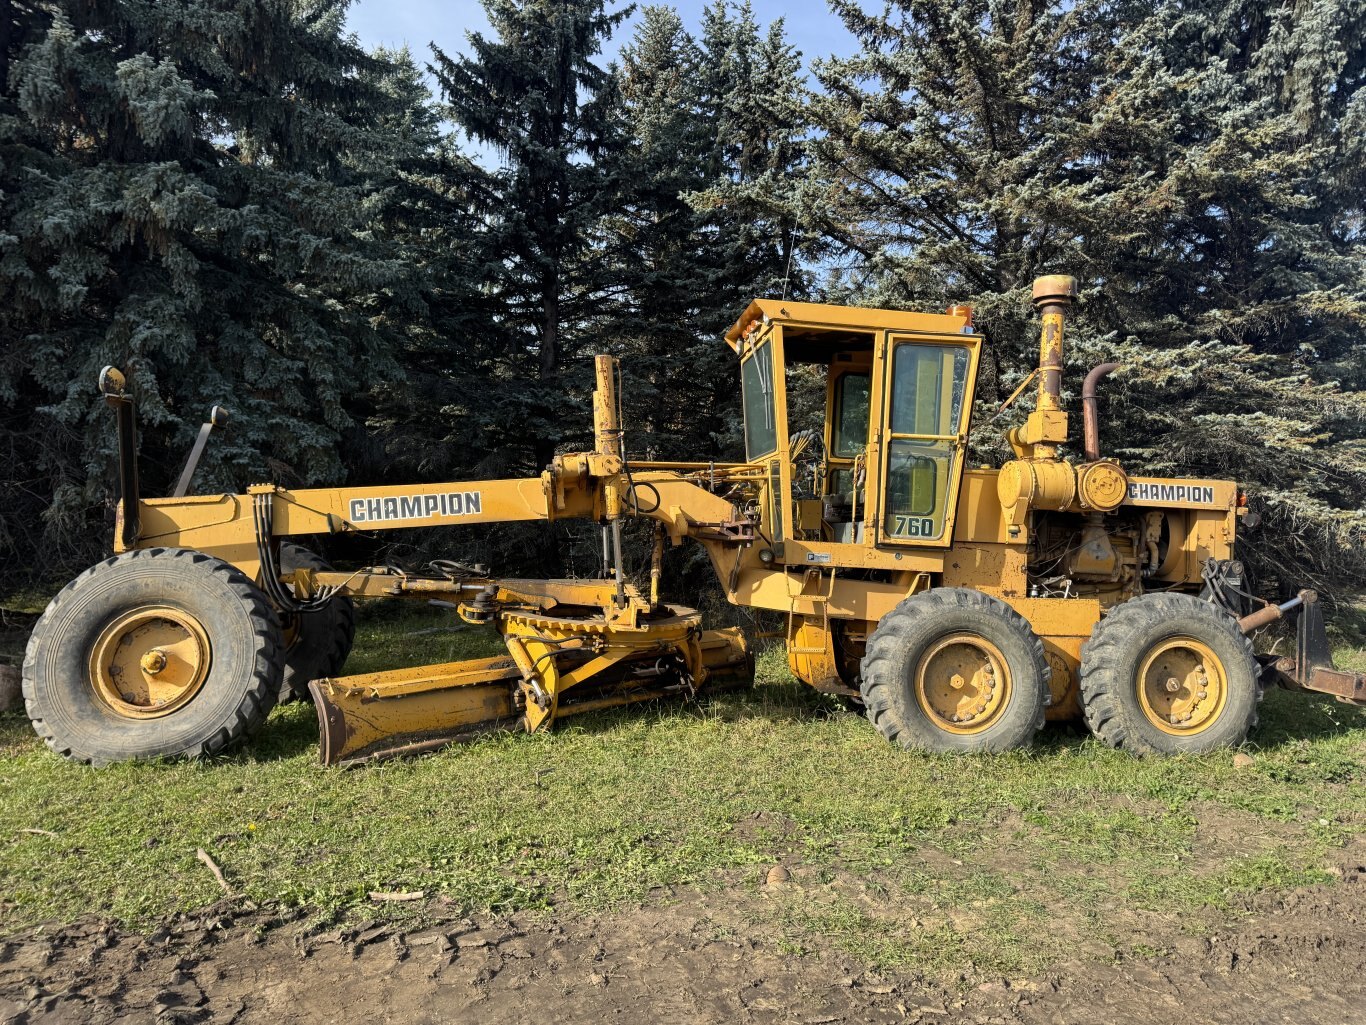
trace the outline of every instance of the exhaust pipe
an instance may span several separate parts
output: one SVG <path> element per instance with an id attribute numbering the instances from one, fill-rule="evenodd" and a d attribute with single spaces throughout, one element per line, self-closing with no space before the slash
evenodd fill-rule
<path id="1" fill-rule="evenodd" d="M 1061 409 L 1061 378 L 1063 366 L 1063 327 L 1065 310 L 1076 298 L 1078 291 L 1076 279 L 1066 275 L 1051 275 L 1035 278 L 1032 289 L 1032 303 L 1042 314 L 1039 367 L 1040 371 L 1039 400 L 1037 408 L 1047 410 Z"/>
<path id="2" fill-rule="evenodd" d="M 1084 419 L 1084 447 L 1086 462 L 1094 462 L 1100 459 L 1099 429 L 1096 393 L 1099 382 L 1121 366 L 1118 362 L 1106 362 L 1095 366 L 1085 378 L 1082 391 L 1082 400 Z"/>

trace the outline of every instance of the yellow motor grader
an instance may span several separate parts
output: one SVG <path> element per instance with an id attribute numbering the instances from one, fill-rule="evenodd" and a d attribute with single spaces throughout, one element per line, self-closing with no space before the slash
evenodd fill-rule
<path id="1" fill-rule="evenodd" d="M 1134 477 L 1099 451 L 1095 388 L 1115 364 L 1101 364 L 1084 382 L 1082 459 L 1062 458 L 1069 422 L 1061 403 L 1064 312 L 1077 293 L 1073 278 L 1050 275 L 1033 284 L 1042 324 L 1036 408 L 1007 436 L 1015 457 L 997 469 L 965 465 L 982 339 L 966 306 L 928 314 L 756 299 L 724 336 L 740 363 L 746 461 L 689 463 L 632 459 L 619 412 L 616 360 L 597 356 L 593 451 L 560 454 L 538 478 L 378 487 L 295 489 L 260 483 L 243 494 L 189 494 L 196 464 L 221 409 L 204 426 L 171 498 L 139 495 L 134 410 L 122 373 L 107 367 L 99 386 L 119 421 L 119 491 L 114 556 L 81 574 L 52 601 L 31 637 L 22 675 L 28 713 L 38 734 L 62 756 L 98 765 L 129 758 L 214 754 L 253 732 L 278 700 L 311 692 L 320 720 L 322 761 L 332 764 L 424 750 L 500 727 L 540 730 L 573 713 L 748 682 L 753 658 L 739 629 L 704 630 L 698 612 L 660 601 L 664 546 L 701 543 L 729 602 L 782 614 L 791 670 L 813 688 L 857 702 L 888 741 L 932 752 L 998 752 L 1029 743 L 1046 719 L 1081 718 L 1103 742 L 1138 753 L 1202 752 L 1245 739 L 1267 682 L 1366 703 L 1366 676 L 1333 669 L 1316 594 L 1254 608 L 1234 548 L 1245 504 L 1233 481 Z M 386 566 L 336 572 L 289 539 L 351 532 L 574 518 L 601 524 L 604 569 L 597 579 L 498 579 L 445 560 L 421 576 Z M 490 624 L 506 641 L 506 656 L 341 677 L 353 634 L 352 601 L 383 596 L 446 602 L 467 622 Z M 624 574 L 622 526 L 627 517 L 654 524 L 650 579 L 637 586 Z M 789 380 L 824 381 L 824 424 L 808 429 L 789 422 Z M 1298 619 L 1295 656 L 1258 658 L 1247 635 L 1289 613 Z"/>

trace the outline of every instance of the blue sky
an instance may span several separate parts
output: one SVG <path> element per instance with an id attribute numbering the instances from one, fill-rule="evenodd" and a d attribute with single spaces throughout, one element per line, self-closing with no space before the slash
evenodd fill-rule
<path id="1" fill-rule="evenodd" d="M 428 55 L 427 43 L 434 42 L 448 53 L 464 50 L 466 31 L 488 29 L 479 0 L 356 0 L 349 13 L 348 25 L 368 47 L 380 44 L 395 47 L 406 43 L 420 60 Z M 787 3 L 776 0 L 752 0 L 757 18 L 763 27 L 779 17 L 785 17 L 788 38 L 802 53 L 806 64 L 814 57 L 849 54 L 857 50 L 853 39 L 821 0 Z M 681 15 L 691 31 L 697 32 L 705 0 L 689 0 L 671 4 Z M 608 52 L 611 57 L 631 35 L 636 14 L 612 39 Z"/>

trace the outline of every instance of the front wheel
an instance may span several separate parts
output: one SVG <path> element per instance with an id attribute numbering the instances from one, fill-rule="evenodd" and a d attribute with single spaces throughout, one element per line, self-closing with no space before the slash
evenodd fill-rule
<path id="1" fill-rule="evenodd" d="M 275 704 L 282 676 L 283 651 L 278 620 L 265 595 L 234 566 L 195 551 L 155 548 L 122 553 L 83 572 L 53 599 L 36 626 L 28 644 L 23 669 L 23 692 L 31 725 L 48 746 L 69 759 L 99 765 L 133 759 L 214 755 L 254 731 Z"/>
<path id="2" fill-rule="evenodd" d="M 1261 691 L 1258 665 L 1252 645 L 1227 612 L 1187 594 L 1152 594 L 1126 602 L 1109 611 L 1082 648 L 1080 685 L 1085 718 L 1092 732 L 1108 745 L 1138 754 L 1197 754 L 1240 744 L 1255 724 Z"/>
<path id="3" fill-rule="evenodd" d="M 906 598 L 881 620 L 869 639 L 861 667 L 860 689 L 868 717 L 887 739 L 908 748 L 934 752 L 1000 752 L 1029 744 L 1044 722 L 1050 673 L 1041 641 L 1019 614 L 997 598 L 963 588 L 940 588 Z"/>

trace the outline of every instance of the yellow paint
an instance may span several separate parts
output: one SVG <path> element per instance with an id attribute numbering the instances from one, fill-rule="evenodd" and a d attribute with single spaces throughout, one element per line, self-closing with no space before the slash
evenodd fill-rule
<path id="1" fill-rule="evenodd" d="M 179 609 L 159 604 L 151 604 L 120 614 L 103 627 L 92 646 L 88 669 L 96 697 L 108 710 L 123 718 L 147 719 L 168 716 L 191 701 L 201 689 L 211 666 L 211 646 L 206 630 L 197 619 Z"/>
<path id="2" fill-rule="evenodd" d="M 914 692 L 917 703 L 936 727 L 952 734 L 969 735 L 980 733 L 994 726 L 1009 704 L 1014 682 L 1008 664 L 996 645 L 975 633 L 955 633 L 942 638 L 930 646 L 921 657 L 914 672 Z"/>
<path id="3" fill-rule="evenodd" d="M 616 360 L 596 358 L 592 452 L 563 453 L 537 478 L 374 487 L 289 489 L 262 483 L 246 493 L 140 500 L 140 546 L 190 547 L 226 560 L 259 581 L 258 543 L 305 535 L 522 521 L 589 520 L 612 527 L 627 516 L 652 520 L 656 530 L 648 591 L 612 580 L 467 580 L 374 569 L 323 573 L 301 570 L 286 579 L 300 598 L 327 588 L 356 598 L 444 596 L 471 622 L 489 622 L 504 635 L 509 654 L 502 658 L 322 682 L 320 713 L 337 715 L 325 749 L 333 760 L 396 745 L 395 737 L 432 739 L 496 723 L 543 729 L 562 716 L 742 675 L 750 655 L 738 632 L 703 631 L 697 612 L 661 605 L 663 545 L 703 544 L 729 602 L 784 615 L 789 662 L 796 676 L 823 690 L 846 694 L 858 661 L 835 641 L 839 630 L 856 631 L 858 650 L 879 621 L 907 596 L 938 586 L 968 587 L 999 597 L 1023 615 L 1043 642 L 1053 672 L 1051 718 L 1076 714 L 1080 648 L 1106 607 L 1151 589 L 1198 589 L 1204 560 L 1230 558 L 1237 525 L 1237 488 L 1233 482 L 1130 477 L 1114 459 L 1077 466 L 1058 456 L 1068 437 L 1068 417 L 1052 395 L 1063 362 L 1065 297 L 1075 293 L 1075 282 L 1058 276 L 1035 283 L 1041 314 L 1037 403 L 1022 425 L 1007 435 L 1016 457 L 999 468 L 964 466 L 982 342 L 963 310 L 938 315 L 755 299 L 725 335 L 741 362 L 771 358 L 772 449 L 747 463 L 625 461 L 633 448 L 632 424 L 621 422 Z M 988 728 L 1003 700 L 984 686 L 1006 668 L 998 653 L 960 639 L 941 643 L 922 668 L 914 688 L 931 713 L 960 732 Z M 91 666 L 109 680 L 131 668 L 145 683 L 129 707 L 165 708 L 195 686 L 171 657 L 198 635 L 169 621 L 156 635 Z M 787 370 L 798 361 L 826 368 L 823 445 L 790 435 Z M 834 446 L 844 383 L 856 411 Z M 272 537 L 257 539 L 256 502 L 269 503 Z M 810 460 L 823 454 L 810 495 Z M 135 622 L 125 633 L 153 635 Z M 1154 693 L 1153 709 L 1171 706 Z"/>
<path id="4" fill-rule="evenodd" d="M 1222 662 L 1207 644 L 1189 637 L 1175 637 L 1158 644 L 1146 655 L 1138 669 L 1135 679 L 1141 709 L 1150 723 L 1166 734 L 1186 736 L 1202 733 L 1217 723 L 1227 703 L 1228 693 L 1227 675 Z"/>

